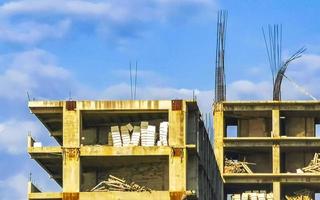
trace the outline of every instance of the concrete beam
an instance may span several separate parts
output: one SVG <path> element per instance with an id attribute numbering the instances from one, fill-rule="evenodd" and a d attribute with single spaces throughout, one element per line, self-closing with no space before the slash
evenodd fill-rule
<path id="1" fill-rule="evenodd" d="M 263 137 L 240 137 L 238 138 L 225 138 L 223 139 L 225 148 L 250 147 L 272 147 L 273 144 L 279 144 L 281 148 L 282 147 L 297 147 L 302 148 L 319 147 L 320 145 L 320 138 L 312 137 L 281 137 L 277 138 Z"/>
<path id="2" fill-rule="evenodd" d="M 127 199 L 134 200 L 151 200 L 149 199 L 156 200 L 178 200 L 183 199 L 189 195 L 187 194 L 191 192 L 179 192 L 159 191 L 153 191 L 151 192 L 81 192 L 79 195 L 79 200 L 86 200 L 90 199 L 99 200 L 106 200 L 104 199 L 113 200 L 129 200 Z"/>
<path id="3" fill-rule="evenodd" d="M 263 173 L 265 174 L 259 173 L 255 173 L 253 174 L 224 174 L 225 183 L 271 183 L 275 182 L 288 183 L 319 183 L 320 181 L 320 174 L 298 174 L 294 173 L 286 174 L 285 173 L 281 174 Z"/>
<path id="4" fill-rule="evenodd" d="M 122 147 L 102 146 L 82 146 L 80 149 L 80 155 L 83 156 L 150 156 L 165 155 L 169 156 L 172 152 L 172 148 L 170 147 L 161 146 L 147 147 L 140 146 L 128 147 Z"/>
<path id="5" fill-rule="evenodd" d="M 46 192 L 44 193 L 29 193 L 28 195 L 28 199 L 31 200 L 54 200 L 54 199 L 58 200 L 62 200 L 62 193 Z"/>
<path id="6" fill-rule="evenodd" d="M 320 101 L 229 101 L 227 102 L 223 102 L 223 106 L 225 111 L 268 111 L 280 108 L 278 109 L 285 111 L 285 110 L 296 111 L 319 111 L 320 109 Z"/>
<path id="7" fill-rule="evenodd" d="M 55 154 L 62 154 L 62 148 L 58 146 L 52 147 L 46 146 L 48 147 L 28 147 L 28 152 L 32 158 L 36 159 L 39 154 L 41 157 L 41 153 L 43 155 L 53 156 L 54 153 Z M 54 155 L 55 156 L 57 155 Z"/>

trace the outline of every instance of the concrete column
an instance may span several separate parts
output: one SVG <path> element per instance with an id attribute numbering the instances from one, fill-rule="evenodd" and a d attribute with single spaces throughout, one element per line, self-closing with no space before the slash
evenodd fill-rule
<path id="1" fill-rule="evenodd" d="M 169 158 L 169 191 L 186 191 L 186 167 L 187 155 L 185 145 L 186 147 L 186 114 L 184 101 L 180 110 L 169 110 L 169 144 L 172 148 L 172 152 Z"/>
<path id="2" fill-rule="evenodd" d="M 280 110 L 278 109 L 274 110 L 272 110 L 272 137 L 280 137 Z"/>
<path id="3" fill-rule="evenodd" d="M 276 110 L 272 110 L 272 137 L 276 138 L 279 137 L 280 137 L 280 110 L 278 109 L 274 109 Z M 273 144 L 272 149 L 272 154 L 273 160 L 272 158 L 273 166 L 273 174 L 277 174 L 280 173 L 280 148 L 279 144 Z M 281 193 L 280 182 L 273 182 L 273 190 L 274 200 L 281 200 Z"/>
<path id="4" fill-rule="evenodd" d="M 185 146 L 185 133 L 184 135 L 185 130 L 184 127 L 185 123 L 185 113 L 183 110 L 179 110 L 175 111 L 170 110 L 169 113 L 169 145 L 172 146 L 181 146 L 179 147 Z"/>
<path id="5" fill-rule="evenodd" d="M 224 115 L 222 107 L 222 104 L 217 104 L 216 106 L 215 104 L 214 119 L 214 150 L 215 156 L 219 169 L 222 175 L 223 171 L 224 156 L 223 141 L 225 130 Z"/>
<path id="6" fill-rule="evenodd" d="M 273 160 L 272 158 L 273 165 L 272 163 L 273 169 L 273 173 L 275 174 L 279 174 L 280 172 L 280 148 L 278 144 L 274 144 L 272 147 L 272 154 Z"/>
<path id="7" fill-rule="evenodd" d="M 79 153 L 80 141 L 80 122 L 81 124 L 80 115 L 80 111 L 76 108 L 73 110 L 67 110 L 66 102 L 64 106 L 63 117 L 63 192 L 69 192 L 71 193 L 80 191 L 80 157 Z"/>
<path id="8" fill-rule="evenodd" d="M 172 191 L 186 191 L 186 167 L 185 169 L 187 157 L 185 148 L 177 148 L 172 150 L 172 154 L 169 158 L 169 190 Z"/>
<path id="9" fill-rule="evenodd" d="M 273 194 L 274 198 L 272 199 L 277 200 L 281 200 L 281 187 L 280 182 L 273 182 Z"/>

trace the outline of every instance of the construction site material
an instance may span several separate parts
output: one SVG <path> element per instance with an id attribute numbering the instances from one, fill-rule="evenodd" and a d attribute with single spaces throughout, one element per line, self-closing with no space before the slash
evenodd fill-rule
<path id="1" fill-rule="evenodd" d="M 277 101 L 281 100 L 281 86 L 283 77 L 287 78 L 285 75 L 286 70 L 289 64 L 293 61 L 301 57 L 302 55 L 306 50 L 306 48 L 301 48 L 290 57 L 286 60 L 282 60 L 282 25 L 272 25 L 274 26 L 269 25 L 268 28 L 268 33 L 265 33 L 264 29 L 262 29 L 265 43 L 267 51 L 268 60 L 269 62 L 273 80 L 273 100 L 277 100 Z M 265 36 L 268 36 L 269 41 L 267 41 L 267 37 Z"/>
<path id="2" fill-rule="evenodd" d="M 224 68 L 225 64 L 224 60 L 225 56 L 225 46 L 226 38 L 227 18 L 227 11 L 220 11 L 218 12 L 217 31 L 217 37 L 216 52 L 216 56 L 215 77 L 215 102 L 225 101 L 226 99 L 226 85 Z"/>
<path id="3" fill-rule="evenodd" d="M 253 191 L 245 191 L 244 193 L 240 194 L 232 194 L 231 196 L 231 200 L 273 200 L 273 193 L 266 193 L 266 191 L 264 190 L 257 190 Z"/>
<path id="4" fill-rule="evenodd" d="M 248 164 L 255 165 L 255 163 L 242 162 L 237 160 L 233 160 L 226 158 L 225 161 L 224 169 L 224 173 L 249 173 L 249 174 L 253 173 L 251 169 L 248 166 Z"/>
<path id="5" fill-rule="evenodd" d="M 312 190 L 305 189 L 304 189 L 297 191 L 293 192 L 293 194 L 287 195 L 285 195 L 285 199 L 288 200 L 314 200 L 314 192 L 310 191 Z"/>
<path id="6" fill-rule="evenodd" d="M 130 133 L 127 127 L 128 126 L 121 126 L 121 131 L 122 145 L 125 146 L 129 146 L 130 142 L 131 138 L 130 140 Z"/>
<path id="7" fill-rule="evenodd" d="M 106 181 L 102 181 L 97 185 L 93 188 L 92 187 L 91 192 L 102 192 L 113 191 L 140 192 L 151 192 L 151 189 L 147 187 L 143 186 L 141 186 L 133 182 L 129 183 L 124 179 L 121 179 L 117 177 L 110 175 L 109 176 Z"/>
<path id="8" fill-rule="evenodd" d="M 121 147 L 122 146 L 122 142 L 120 134 L 119 127 L 117 126 L 112 126 L 111 128 L 112 136 L 113 146 L 117 147 Z"/>
<path id="9" fill-rule="evenodd" d="M 130 144 L 134 146 L 138 146 L 140 143 L 140 127 L 138 126 L 134 126 L 133 128 L 133 132 L 131 138 Z"/>
<path id="10" fill-rule="evenodd" d="M 168 130 L 169 126 L 168 125 L 169 123 L 165 121 L 160 123 L 159 128 L 160 132 L 158 135 L 156 132 L 156 126 L 152 125 L 151 124 L 150 126 L 148 121 L 142 121 L 139 126 L 133 126 L 130 122 L 126 125 L 120 127 L 120 132 L 118 126 L 112 126 L 111 129 L 112 142 L 113 146 L 118 147 L 137 146 L 139 145 L 148 147 L 149 146 L 155 146 L 156 140 L 157 139 L 158 139 L 157 144 L 157 146 L 168 146 Z M 110 139 L 110 136 L 107 137 Z"/>
<path id="11" fill-rule="evenodd" d="M 297 169 L 297 173 L 320 173 L 320 161 L 319 157 L 320 153 L 315 153 L 313 158 L 308 165 L 308 166 L 305 167 L 301 169 Z"/>
<path id="12" fill-rule="evenodd" d="M 141 135 L 141 142 L 142 146 L 154 146 L 155 144 L 155 133 L 156 127 L 154 126 L 149 125 L 147 129 L 147 134 Z"/>
<path id="13" fill-rule="evenodd" d="M 131 123 L 128 123 L 126 126 L 129 132 L 131 133 L 132 132 L 134 128 Z"/>
<path id="14" fill-rule="evenodd" d="M 169 126 L 168 122 L 162 122 L 160 123 L 160 127 L 159 140 L 160 146 L 168 146 L 168 142 L 166 141 L 168 141 L 167 137 L 168 139 L 168 126 Z"/>
<path id="15" fill-rule="evenodd" d="M 40 142 L 34 142 L 33 145 L 35 147 L 42 147 L 42 143 Z"/>

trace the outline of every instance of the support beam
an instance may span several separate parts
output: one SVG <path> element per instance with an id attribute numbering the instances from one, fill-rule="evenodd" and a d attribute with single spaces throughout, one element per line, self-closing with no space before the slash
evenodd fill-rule
<path id="1" fill-rule="evenodd" d="M 279 137 L 280 137 L 280 111 L 279 109 L 276 109 L 272 110 L 272 137 L 276 138 Z"/>
<path id="2" fill-rule="evenodd" d="M 184 148 L 173 148 L 172 153 L 172 154 L 169 158 L 169 190 L 172 191 L 185 191 L 186 189 L 186 169 L 185 167 L 187 158 L 186 157 L 186 149 Z"/>
<path id="3" fill-rule="evenodd" d="M 182 110 L 175 110 L 177 111 L 170 110 L 169 113 L 169 145 L 172 146 L 181 147 L 185 146 L 185 137 L 184 130 L 185 112 Z"/>
<path id="4" fill-rule="evenodd" d="M 78 109 L 72 110 L 68 110 L 66 106 L 66 101 L 64 105 L 63 116 L 63 173 L 63 192 L 80 192 L 80 153 L 79 149 L 80 145 L 80 126 L 81 128 L 80 112 Z"/>
<path id="5" fill-rule="evenodd" d="M 273 173 L 275 174 L 279 174 L 280 172 L 280 146 L 278 144 L 274 144 L 276 145 L 273 145 L 272 150 L 272 157 L 273 159 L 272 158 L 273 165 L 272 163 L 273 169 Z"/>
<path id="6" fill-rule="evenodd" d="M 186 131 L 185 127 L 186 119 L 185 104 L 179 105 L 179 102 L 171 106 L 175 109 L 169 110 L 169 144 L 172 148 L 171 154 L 169 158 L 169 191 L 182 191 L 186 190 L 186 166 L 187 156 L 185 147 L 186 143 L 186 137 L 185 139 Z"/>
<path id="7" fill-rule="evenodd" d="M 224 115 L 223 111 L 222 104 L 218 104 L 215 106 L 214 117 L 214 133 L 215 137 L 214 142 L 214 152 L 215 156 L 220 172 L 223 173 L 224 154 L 223 145 L 223 141 L 225 130 Z"/>
<path id="8" fill-rule="evenodd" d="M 277 200 L 281 200 L 281 187 L 280 182 L 273 182 L 273 194 L 274 198 L 272 199 Z"/>

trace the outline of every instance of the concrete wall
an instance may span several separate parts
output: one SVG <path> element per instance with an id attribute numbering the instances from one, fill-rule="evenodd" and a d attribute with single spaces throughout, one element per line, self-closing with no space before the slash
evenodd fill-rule
<path id="1" fill-rule="evenodd" d="M 314 118 L 296 117 L 286 117 L 285 122 L 285 128 L 286 136 L 293 137 L 304 137 L 306 136 L 311 137 L 315 136 L 315 123 Z"/>
<path id="2" fill-rule="evenodd" d="M 239 126 L 238 130 L 239 130 L 238 136 L 241 137 L 270 137 L 271 133 L 271 119 L 263 118 L 257 118 L 253 119 L 240 119 L 239 122 Z"/>
<path id="3" fill-rule="evenodd" d="M 283 171 L 283 173 L 289 172 L 294 173 L 296 173 L 296 169 L 302 168 L 308 165 L 311 160 L 313 159 L 314 153 L 301 151 L 292 151 L 288 152 L 284 152 L 282 155 L 284 160 L 284 166 L 282 167 Z"/>
<path id="4" fill-rule="evenodd" d="M 113 175 L 117 177 L 122 178 L 129 182 L 134 182 L 142 186 L 148 187 L 154 190 L 158 190 L 160 191 L 164 190 L 168 190 L 169 179 L 168 174 L 169 174 L 168 167 L 168 162 L 156 162 L 154 163 L 143 163 L 110 167 L 91 169 L 84 169 L 84 172 L 82 174 L 81 186 L 82 191 L 87 191 L 91 189 L 94 182 L 94 186 L 104 180 L 106 180 L 109 175 Z"/>
<path id="5" fill-rule="evenodd" d="M 251 154 L 246 156 L 246 161 L 249 162 L 256 163 L 256 165 L 248 165 L 251 170 L 255 173 L 272 173 L 272 157 L 271 153 L 267 154 L 268 153 L 258 153 L 256 154 Z"/>

